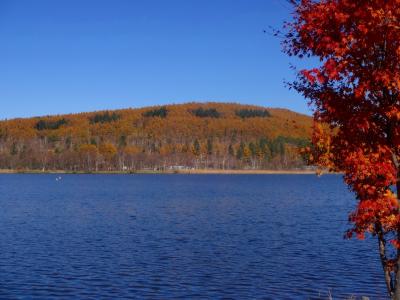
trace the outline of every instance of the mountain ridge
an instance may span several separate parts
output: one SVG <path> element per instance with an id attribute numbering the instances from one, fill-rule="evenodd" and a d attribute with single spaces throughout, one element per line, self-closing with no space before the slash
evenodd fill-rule
<path id="1" fill-rule="evenodd" d="M 130 110 L 138 110 L 158 107 L 167 106 L 165 107 L 171 106 L 188 105 L 192 104 L 209 105 L 217 104 L 234 105 L 254 107 L 262 109 L 269 109 L 281 111 L 285 111 L 307 117 L 313 117 L 305 113 L 299 112 L 288 108 L 280 107 L 276 107 L 260 105 L 244 103 L 236 102 L 232 102 L 200 101 L 189 101 L 187 102 L 183 102 L 163 104 L 156 104 L 145 106 L 135 107 L 113 108 L 109 108 L 99 109 L 87 111 L 71 112 L 61 113 L 53 113 L 40 115 L 30 116 L 23 116 L 9 117 L 0 119 L 0 122 L 7 121 L 36 118 L 55 117 L 75 115 L 84 114 L 88 114 L 99 113 L 108 111 L 110 112 L 114 112 Z"/>

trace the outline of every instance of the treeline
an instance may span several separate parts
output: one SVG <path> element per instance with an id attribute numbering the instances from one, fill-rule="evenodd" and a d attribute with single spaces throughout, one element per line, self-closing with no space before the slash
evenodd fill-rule
<path id="1" fill-rule="evenodd" d="M 299 168 L 305 165 L 297 149 L 309 143 L 311 121 L 309 117 L 285 110 L 264 108 L 234 104 L 208 103 L 204 104 L 191 103 L 182 105 L 173 105 L 149 108 L 113 111 L 9 120 L 0 122 L 0 169 L 14 169 L 88 171 L 131 171 L 147 169 L 156 170 L 191 168 L 240 169 L 282 169 Z"/>

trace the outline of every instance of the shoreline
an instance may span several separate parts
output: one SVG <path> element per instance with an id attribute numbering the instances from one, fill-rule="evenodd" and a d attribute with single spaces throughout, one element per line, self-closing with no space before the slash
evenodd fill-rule
<path id="1" fill-rule="evenodd" d="M 271 175 L 275 174 L 290 175 L 316 175 L 317 171 L 315 170 L 238 170 L 200 169 L 176 170 L 157 171 L 149 170 L 125 171 L 76 171 L 54 170 L 18 170 L 0 169 L 0 174 L 101 174 L 108 175 L 119 174 L 123 175 L 134 174 L 185 174 L 189 175 L 191 174 L 195 175 L 198 174 L 233 175 L 243 175 L 247 174 L 252 175 Z"/>

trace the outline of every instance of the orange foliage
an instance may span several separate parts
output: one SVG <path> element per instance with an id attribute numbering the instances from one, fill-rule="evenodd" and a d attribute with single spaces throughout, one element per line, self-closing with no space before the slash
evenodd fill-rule
<path id="1" fill-rule="evenodd" d="M 344 172 L 344 179 L 357 196 L 358 206 L 348 219 L 355 225 L 347 233 L 348 238 L 354 234 L 360 238 L 364 238 L 366 233 L 378 236 L 380 244 L 380 254 L 389 294 L 395 299 L 400 299 L 400 272 L 400 251 L 388 251 L 389 241 L 397 249 L 400 244 L 400 216 L 399 212 L 400 166 L 400 0 L 355 1 L 347 0 L 328 0 L 320 1 L 302 0 L 293 2 L 295 6 L 294 21 L 286 24 L 287 33 L 283 45 L 287 54 L 302 57 L 313 56 L 319 59 L 320 63 L 317 67 L 300 71 L 298 78 L 291 86 L 309 99 L 314 111 L 313 147 L 309 149 L 311 160 L 319 164 L 323 167 Z M 394 260 L 398 268 L 392 268 Z"/>
<path id="2" fill-rule="evenodd" d="M 190 103 L 186 104 L 120 110 L 109 112 L 98 112 L 8 120 L 0 122 L 0 168 L 43 168 L 42 164 L 37 163 L 38 149 L 51 149 L 56 151 L 51 160 L 46 160 L 46 168 L 55 168 L 71 170 L 94 169 L 117 170 L 135 168 L 163 168 L 175 165 L 190 167 L 231 168 L 282 168 L 299 167 L 304 164 L 300 156 L 295 156 L 284 152 L 291 147 L 278 146 L 284 144 L 295 146 L 309 142 L 311 131 L 311 118 L 286 110 L 228 103 Z M 258 115 L 242 117 L 237 113 L 242 110 L 249 112 L 262 112 Z M 31 157 L 21 159 L 22 149 L 27 149 L 32 153 Z M 204 113 L 200 117 L 195 114 L 201 108 Z M 246 145 L 242 156 L 240 147 L 241 143 Z M 249 149 L 249 143 L 253 143 L 253 153 Z M 198 150 L 194 147 L 197 140 Z M 210 112 L 215 115 L 207 117 Z M 87 160 L 81 159 L 84 154 Z"/>

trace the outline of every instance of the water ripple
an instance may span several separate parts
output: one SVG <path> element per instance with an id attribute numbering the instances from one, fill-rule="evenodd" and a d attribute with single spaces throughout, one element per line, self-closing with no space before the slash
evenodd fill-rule
<path id="1" fill-rule="evenodd" d="M 342 240 L 343 233 L 347 227 L 346 215 L 356 204 L 339 176 L 275 175 L 190 175 L 161 176 L 157 175 L 110 176 L 92 175 L 65 175 L 61 183 L 55 184 L 53 175 L 0 175 L 0 227 L 2 231 L 0 238 L 0 299 L 111 299 L 115 298 L 130 299 L 326 299 L 330 291 L 336 299 L 365 295 L 375 299 L 385 299 L 385 288 L 377 255 L 376 240 Z"/>

